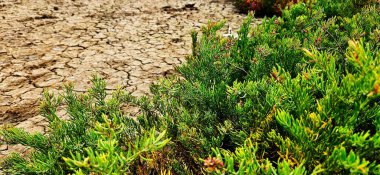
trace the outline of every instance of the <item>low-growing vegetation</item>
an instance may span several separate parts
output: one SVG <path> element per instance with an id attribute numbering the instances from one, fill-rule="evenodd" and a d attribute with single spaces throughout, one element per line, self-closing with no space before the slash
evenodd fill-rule
<path id="1" fill-rule="evenodd" d="M 245 13 L 250 11 L 254 11 L 256 15 L 265 16 L 282 15 L 282 10 L 287 9 L 294 5 L 294 4 L 301 3 L 307 4 L 311 9 L 313 5 L 314 6 L 324 7 L 324 12 L 329 18 L 336 15 L 341 16 L 349 16 L 357 13 L 361 8 L 370 3 L 375 2 L 375 0 L 322 0 L 324 1 L 318 0 L 231 0 L 235 5 L 240 12 Z"/>
<path id="2" fill-rule="evenodd" d="M 251 26 L 252 15 L 248 16 L 238 33 L 238 38 L 225 38 L 217 33 L 225 24 L 221 22 L 210 23 L 201 29 L 202 35 L 198 35 L 197 31 L 192 32 L 193 44 L 193 54 L 187 57 L 187 63 L 176 69 L 181 75 L 163 79 L 151 87 L 152 96 L 136 99 L 123 90 L 116 90 L 110 98 L 106 98 L 105 82 L 98 77 L 93 77 L 93 87 L 85 94 L 75 94 L 71 85 L 66 86 L 66 93 L 59 97 L 46 92 L 40 110 L 49 122 L 50 132 L 46 135 L 27 133 L 11 126 L 4 127 L 0 133 L 7 144 L 21 143 L 35 150 L 25 158 L 15 153 L 2 162 L 3 171 L 10 174 L 285 174 L 380 174 L 380 57 L 379 53 L 380 33 L 380 4 L 376 1 L 328 1 L 299 2 L 281 10 L 281 17 L 264 18 L 263 23 L 253 28 Z M 125 104 L 139 106 L 142 113 L 134 118 L 122 112 L 121 106 Z M 70 119 L 66 121 L 58 118 L 56 111 L 64 103 Z"/>
<path id="3" fill-rule="evenodd" d="M 297 3 L 302 2 L 309 2 L 306 0 L 256 0 L 232 0 L 240 12 L 246 13 L 250 11 L 254 11 L 256 15 L 267 15 L 271 16 L 276 14 L 280 16 L 282 9 L 289 7 Z"/>

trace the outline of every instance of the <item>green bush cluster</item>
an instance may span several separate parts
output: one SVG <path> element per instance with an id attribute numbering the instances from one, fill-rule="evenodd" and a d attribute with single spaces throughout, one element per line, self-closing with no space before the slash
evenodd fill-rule
<path id="1" fill-rule="evenodd" d="M 193 45 L 193 54 L 187 57 L 187 63 L 177 68 L 180 75 L 162 79 L 151 87 L 152 96 L 136 99 L 121 90 L 115 91 L 110 99 L 106 100 L 105 82 L 97 77 L 93 79 L 94 87 L 85 94 L 75 94 L 71 86 L 67 86 L 66 94 L 61 98 L 45 93 L 45 99 L 41 106 L 42 113 L 48 120 L 51 128 L 48 135 L 30 134 L 12 127 L 5 127 L 0 133 L 6 143 L 20 143 L 34 148 L 34 152 L 26 158 L 16 154 L 7 158 L 1 165 L 9 174 L 86 174 L 380 174 L 380 27 L 379 2 L 348 1 L 361 4 L 355 11 L 346 12 L 350 3 L 323 1 L 296 4 L 282 11 L 282 17 L 264 18 L 262 24 L 251 29 L 251 14 L 243 23 L 237 38 L 226 38 L 219 35 L 217 31 L 223 27 L 223 22 L 210 23 L 201 29 L 202 35 L 192 31 Z M 120 107 L 125 104 L 136 105 L 142 110 L 135 119 L 123 113 Z M 62 121 L 56 115 L 57 107 L 65 103 L 70 120 Z"/>
<path id="2" fill-rule="evenodd" d="M 155 128 L 150 128 L 146 131 L 132 118 L 123 114 L 121 108 L 123 104 L 130 101 L 134 101 L 132 97 L 124 91 L 120 90 L 115 91 L 110 98 L 106 100 L 106 85 L 105 81 L 96 76 L 92 79 L 93 87 L 85 94 L 81 94 L 73 93 L 73 85 L 67 85 L 65 94 L 61 96 L 55 96 L 46 92 L 44 94 L 44 99 L 41 105 L 41 113 L 49 121 L 49 131 L 47 135 L 43 135 L 39 133 L 28 133 L 20 129 L 9 126 L 5 126 L 0 132 L 2 137 L 6 143 L 11 144 L 19 143 L 31 147 L 34 151 L 27 157 L 23 157 L 18 154 L 13 154 L 9 156 L 2 162 L 1 166 L 4 172 L 10 174 L 66 174 L 70 173 L 79 175 L 84 174 L 134 174 L 144 172 L 154 168 L 145 165 L 153 165 L 152 157 L 157 156 L 157 150 L 161 150 L 170 140 L 165 138 L 165 131 L 158 132 Z M 61 120 L 57 115 L 57 108 L 62 105 L 65 105 L 69 120 Z"/>
<path id="3" fill-rule="evenodd" d="M 249 11 L 254 11 L 256 15 L 263 16 L 281 15 L 283 9 L 289 8 L 293 5 L 299 3 L 305 3 L 311 5 L 316 5 L 324 9 L 327 16 L 330 17 L 337 15 L 342 16 L 349 16 L 355 14 L 363 7 L 368 4 L 375 3 L 376 0 L 232 0 L 237 9 L 241 12 L 246 13 Z"/>

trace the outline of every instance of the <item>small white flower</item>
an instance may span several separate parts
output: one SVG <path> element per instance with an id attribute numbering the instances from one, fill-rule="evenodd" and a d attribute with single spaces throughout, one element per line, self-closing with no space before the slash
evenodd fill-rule
<path id="1" fill-rule="evenodd" d="M 223 34 L 223 37 L 227 37 L 238 38 L 238 34 L 234 32 L 234 34 L 231 27 L 229 25 L 228 27 L 228 32 L 227 30 L 228 33 L 227 34 Z"/>

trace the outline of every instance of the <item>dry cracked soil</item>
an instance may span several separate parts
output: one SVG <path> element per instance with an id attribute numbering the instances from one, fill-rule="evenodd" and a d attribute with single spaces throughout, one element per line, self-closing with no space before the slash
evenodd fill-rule
<path id="1" fill-rule="evenodd" d="M 191 39 L 189 33 L 191 29 L 198 29 L 209 20 L 216 21 L 224 19 L 236 31 L 244 17 L 236 12 L 232 4 L 223 0 L 130 0 L 0 0 L 0 125 L 11 123 L 30 132 L 46 132 L 46 121 L 38 113 L 38 107 L 43 89 L 58 93 L 62 91 L 62 85 L 68 82 L 74 83 L 75 91 L 84 92 L 90 85 L 90 77 L 95 73 L 99 74 L 105 78 L 108 83 L 107 90 L 111 91 L 119 86 L 127 90 L 135 96 L 139 96 L 149 94 L 149 85 L 158 78 L 172 73 L 175 67 L 185 61 L 185 56 L 191 52 Z M 0 158 L 14 151 L 23 153 L 28 149 L 20 145 L 5 145 L 0 143 Z M 63 112 L 59 116 L 65 116 Z"/>

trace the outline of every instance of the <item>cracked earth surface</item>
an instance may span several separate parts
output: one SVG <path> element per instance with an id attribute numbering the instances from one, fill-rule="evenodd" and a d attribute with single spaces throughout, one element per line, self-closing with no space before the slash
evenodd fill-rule
<path id="1" fill-rule="evenodd" d="M 185 56 L 191 52 L 191 39 L 189 33 L 191 29 L 197 28 L 211 20 L 215 21 L 223 19 L 235 30 L 239 27 L 244 16 L 237 14 L 232 4 L 223 0 L 198 0 L 194 1 L 178 0 L 141 0 L 137 1 L 129 0 L 0 0 L 0 124 L 11 123 L 30 132 L 46 132 L 46 121 L 38 113 L 39 99 L 44 88 L 54 92 L 60 92 L 64 83 L 73 82 L 75 86 L 75 91 L 84 92 L 90 85 L 89 81 L 92 74 L 97 73 L 101 75 L 106 79 L 108 84 L 107 89 L 112 90 L 119 86 L 124 88 L 136 96 L 149 94 L 149 84 L 161 76 L 172 73 L 175 66 L 185 62 Z M 27 149 L 19 145 L 11 146 L 0 144 L 0 158 L 14 151 L 23 152 Z"/>

